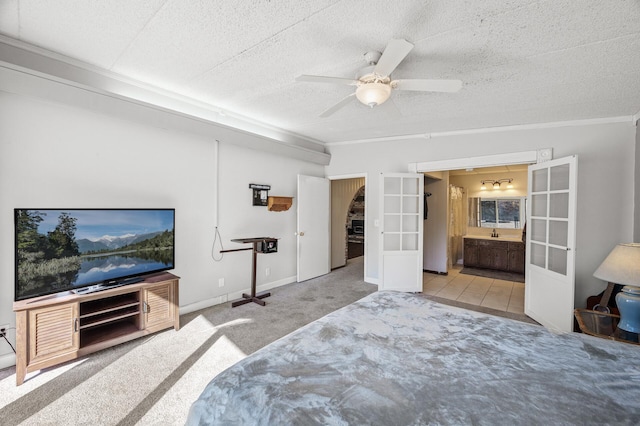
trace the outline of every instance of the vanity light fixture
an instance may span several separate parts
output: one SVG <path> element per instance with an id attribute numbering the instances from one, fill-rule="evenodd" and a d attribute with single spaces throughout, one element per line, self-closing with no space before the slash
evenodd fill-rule
<path id="1" fill-rule="evenodd" d="M 501 183 L 506 182 L 507 182 L 507 184 L 506 188 L 508 189 L 512 189 L 513 187 L 512 183 L 513 179 L 514 178 L 504 178 L 506 179 L 490 180 L 482 180 L 481 183 L 482 185 L 480 189 L 482 190 L 486 190 L 487 188 L 487 184 L 492 186 L 493 189 L 500 189 L 500 187 Z"/>

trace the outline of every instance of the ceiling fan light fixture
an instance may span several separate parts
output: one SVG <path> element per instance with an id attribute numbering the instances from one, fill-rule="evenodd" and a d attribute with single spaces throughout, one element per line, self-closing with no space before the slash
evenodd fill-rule
<path id="1" fill-rule="evenodd" d="M 389 99 L 391 91 L 391 85 L 377 82 L 370 82 L 358 86 L 356 90 L 356 98 L 362 103 L 372 108 L 383 103 Z"/>

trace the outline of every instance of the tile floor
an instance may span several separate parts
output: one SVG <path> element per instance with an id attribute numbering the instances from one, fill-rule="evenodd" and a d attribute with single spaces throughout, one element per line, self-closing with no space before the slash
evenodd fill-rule
<path id="1" fill-rule="evenodd" d="M 524 294 L 525 284 L 523 283 L 502 280 L 463 274 L 460 275 L 461 265 L 456 265 L 445 275 L 441 275 L 425 272 L 423 276 L 423 293 L 457 301 L 507 312 L 524 314 Z"/>

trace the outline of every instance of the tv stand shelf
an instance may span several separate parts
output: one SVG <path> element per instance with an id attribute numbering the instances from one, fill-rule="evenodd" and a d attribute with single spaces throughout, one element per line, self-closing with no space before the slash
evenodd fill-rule
<path id="1" fill-rule="evenodd" d="M 52 366 L 152 333 L 169 328 L 179 329 L 178 276 L 165 272 L 147 277 L 141 282 L 90 293 L 80 294 L 65 292 L 55 295 L 24 300 L 13 303 L 16 314 L 16 385 L 22 384 L 27 373 Z"/>

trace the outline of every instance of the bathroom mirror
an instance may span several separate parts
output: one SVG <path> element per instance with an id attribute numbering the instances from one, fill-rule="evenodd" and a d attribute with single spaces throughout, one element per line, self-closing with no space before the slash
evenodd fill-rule
<path id="1" fill-rule="evenodd" d="M 468 199 L 468 226 L 473 227 L 497 228 L 518 229 L 522 229 L 525 223 L 526 201 L 526 197 L 474 197 Z"/>

